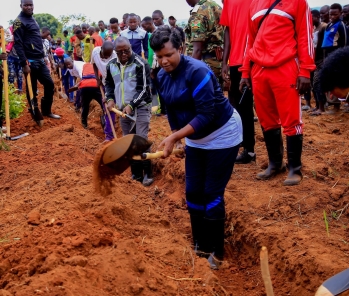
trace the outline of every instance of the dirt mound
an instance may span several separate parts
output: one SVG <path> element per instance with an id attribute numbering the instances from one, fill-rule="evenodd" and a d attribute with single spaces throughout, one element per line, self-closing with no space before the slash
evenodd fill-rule
<path id="1" fill-rule="evenodd" d="M 186 238 L 175 230 L 156 202 L 157 197 L 153 189 L 146 189 L 139 184 L 130 181 L 128 175 L 116 178 L 117 186 L 108 197 L 103 197 L 95 193 L 91 182 L 93 157 L 100 144 L 96 137 L 87 131 L 68 124 L 49 129 L 11 144 L 11 151 L 3 156 L 1 185 L 2 199 L 1 239 L 0 287 L 15 295 L 172 295 L 176 295 L 181 289 L 187 295 L 209 295 L 218 280 L 210 270 L 207 261 L 194 257 L 189 243 Z"/>

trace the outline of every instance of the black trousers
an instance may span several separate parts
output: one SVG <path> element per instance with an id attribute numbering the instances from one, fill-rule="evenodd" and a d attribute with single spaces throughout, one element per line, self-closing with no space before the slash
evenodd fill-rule
<path id="1" fill-rule="evenodd" d="M 34 100 L 34 105 L 38 106 L 37 95 L 37 83 L 38 81 L 43 85 L 44 89 L 44 96 L 41 101 L 41 110 L 43 115 L 48 115 L 52 113 L 51 109 L 53 101 L 54 89 L 54 83 L 50 75 L 50 73 L 43 59 L 42 60 L 38 60 L 30 62 L 32 90 L 33 90 Z M 27 88 L 27 97 L 29 97 L 28 86 Z"/>
<path id="2" fill-rule="evenodd" d="M 85 88 L 81 88 L 81 102 L 82 108 L 81 119 L 82 123 L 87 124 L 87 121 L 89 113 L 89 108 L 90 102 L 94 99 L 99 103 L 103 111 L 102 100 L 102 95 L 99 88 L 93 87 L 87 87 Z"/>
<path id="3" fill-rule="evenodd" d="M 254 152 L 255 140 L 255 127 L 254 122 L 253 101 L 253 97 L 252 92 L 248 91 L 247 90 L 241 102 L 242 94 L 239 89 L 241 77 L 241 73 L 238 70 L 240 66 L 234 66 L 230 67 L 230 71 L 231 87 L 229 93 L 229 100 L 232 105 L 238 112 L 242 120 L 243 130 L 243 141 L 241 145 L 243 147 L 249 152 Z"/>

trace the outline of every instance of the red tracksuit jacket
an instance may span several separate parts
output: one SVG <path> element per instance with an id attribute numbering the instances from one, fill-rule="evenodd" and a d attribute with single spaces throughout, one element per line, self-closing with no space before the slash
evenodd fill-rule
<path id="1" fill-rule="evenodd" d="M 314 52 L 312 36 L 313 27 L 311 12 L 306 0 L 282 0 L 271 12 L 266 18 L 258 31 L 259 23 L 269 8 L 276 0 L 253 0 L 250 7 L 249 28 L 249 34 L 245 54 L 243 65 L 240 69 L 243 78 L 250 78 L 250 61 L 251 61 L 263 67 L 277 67 L 292 59 L 298 59 L 300 71 L 299 76 L 310 78 L 310 72 L 315 69 L 314 58 Z"/>

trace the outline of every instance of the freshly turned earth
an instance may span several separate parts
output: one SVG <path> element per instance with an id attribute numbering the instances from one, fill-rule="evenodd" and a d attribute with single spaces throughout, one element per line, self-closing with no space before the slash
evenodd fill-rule
<path id="1" fill-rule="evenodd" d="M 226 228 L 226 261 L 221 270 L 212 272 L 205 259 L 196 257 L 191 248 L 191 230 L 185 204 L 184 159 L 174 157 L 154 161 L 155 183 L 148 189 L 131 180 L 129 171 L 116 178 L 112 194 L 106 197 L 96 194 L 92 185 L 92 163 L 96 151 L 101 148 L 104 138 L 99 122 L 101 111 L 96 103 L 90 108 L 89 130 L 83 129 L 72 105 L 56 96 L 53 110 L 62 116 L 61 120 L 46 119 L 44 128 L 37 127 L 26 111 L 21 118 L 11 121 L 12 136 L 27 132 L 31 135 L 16 142 L 8 142 L 11 152 L 0 151 L 0 295 L 26 296 L 31 295 L 198 295 L 202 296 L 221 295 L 265 295 L 259 264 L 259 251 L 262 246 L 268 247 L 271 273 L 275 295 L 313 296 L 318 286 L 327 278 L 349 266 L 349 239 L 348 235 L 349 217 L 349 114 L 327 115 L 311 117 L 304 113 L 305 132 L 303 163 L 304 180 L 299 187 L 282 187 L 286 173 L 268 182 L 257 181 L 254 175 L 267 165 L 267 157 L 260 127 L 256 122 L 257 138 L 257 163 L 236 166 L 226 192 L 227 219 Z M 153 150 L 170 131 L 166 119 L 153 116 L 151 123 L 150 139 L 155 142 Z M 327 234 L 324 217 L 326 211 L 329 229 Z"/>

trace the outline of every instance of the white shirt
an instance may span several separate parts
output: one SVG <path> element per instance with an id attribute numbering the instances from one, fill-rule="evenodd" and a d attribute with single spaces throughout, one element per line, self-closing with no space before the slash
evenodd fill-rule
<path id="1" fill-rule="evenodd" d="M 234 113 L 227 123 L 209 135 L 204 138 L 197 140 L 193 140 L 185 138 L 186 145 L 191 147 L 209 150 L 224 149 L 234 147 L 240 144 L 243 140 L 242 133 L 243 131 L 241 118 L 237 111 L 234 108 Z"/>
<path id="2" fill-rule="evenodd" d="M 74 61 L 74 64 L 73 69 L 68 69 L 68 70 L 72 76 L 82 79 L 83 65 L 84 67 L 85 62 L 79 61 Z"/>
<path id="3" fill-rule="evenodd" d="M 95 47 L 92 53 L 91 62 L 91 64 L 96 64 L 97 67 L 99 71 L 102 75 L 102 83 L 105 84 L 105 80 L 107 75 L 107 73 L 106 69 L 108 64 L 112 59 L 117 58 L 115 51 L 113 51 L 112 55 L 107 59 L 102 59 L 100 55 L 101 49 L 101 47 Z"/>

